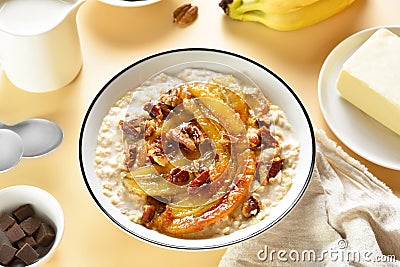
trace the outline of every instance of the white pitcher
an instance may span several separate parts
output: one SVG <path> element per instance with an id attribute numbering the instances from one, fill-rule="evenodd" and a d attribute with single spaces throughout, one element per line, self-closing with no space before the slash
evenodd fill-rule
<path id="1" fill-rule="evenodd" d="M 44 92 L 58 89 L 67 85 L 78 75 L 82 65 L 82 56 L 76 22 L 76 12 L 85 0 L 0 0 L 0 64 L 10 81 L 16 86 L 24 90 L 32 92 Z"/>

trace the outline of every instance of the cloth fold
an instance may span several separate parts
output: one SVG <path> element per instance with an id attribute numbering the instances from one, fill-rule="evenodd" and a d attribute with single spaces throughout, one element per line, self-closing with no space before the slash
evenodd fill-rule
<path id="1" fill-rule="evenodd" d="M 400 199 L 396 197 L 386 185 L 375 177 L 358 161 L 351 157 L 340 147 L 326 136 L 325 131 L 317 130 L 315 135 L 317 146 L 316 162 L 311 181 L 303 197 L 290 213 L 278 224 L 259 236 L 228 248 L 220 262 L 219 267 L 278 266 L 400 266 Z"/>

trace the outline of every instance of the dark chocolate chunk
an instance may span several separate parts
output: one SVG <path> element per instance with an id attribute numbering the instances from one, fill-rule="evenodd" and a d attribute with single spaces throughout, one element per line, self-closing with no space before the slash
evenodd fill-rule
<path id="1" fill-rule="evenodd" d="M 0 263 L 3 265 L 7 265 L 13 260 L 14 256 L 16 253 L 17 249 L 9 245 L 4 244 L 0 246 Z"/>
<path id="2" fill-rule="evenodd" d="M 42 222 L 43 223 L 41 223 L 36 235 L 36 242 L 37 242 L 39 246 L 43 246 L 44 247 L 48 246 L 52 243 L 55 238 L 55 233 L 53 229 L 50 225 L 47 224 Z"/>
<path id="3" fill-rule="evenodd" d="M 18 248 L 22 248 L 26 243 L 30 245 L 32 248 L 36 249 L 38 247 L 37 243 L 33 237 L 32 236 L 28 236 L 18 241 L 17 244 Z"/>
<path id="4" fill-rule="evenodd" d="M 19 222 L 21 222 L 27 218 L 34 215 L 34 211 L 32 205 L 29 204 L 25 204 L 16 209 L 13 213 L 13 214 Z"/>
<path id="5" fill-rule="evenodd" d="M 10 214 L 5 213 L 0 216 L 0 231 L 5 231 L 15 223 L 14 217 L 13 219 Z"/>
<path id="6" fill-rule="evenodd" d="M 11 243 L 14 243 L 18 241 L 26 236 L 25 233 L 17 223 L 15 223 L 12 227 L 8 229 L 5 233 L 7 237 Z"/>
<path id="7" fill-rule="evenodd" d="M 31 235 L 38 230 L 39 227 L 41 222 L 40 220 L 34 217 L 29 217 L 20 223 L 20 227 L 23 229 L 26 234 Z"/>
<path id="8" fill-rule="evenodd" d="M 19 249 L 15 255 L 15 256 L 21 260 L 26 264 L 28 265 L 33 263 L 33 262 L 39 258 L 39 254 L 28 244 L 26 243 L 20 250 Z"/>
<path id="9" fill-rule="evenodd" d="M 1 231 L 0 232 L 0 246 L 4 244 L 11 245 L 11 244 L 6 235 L 5 232 Z"/>

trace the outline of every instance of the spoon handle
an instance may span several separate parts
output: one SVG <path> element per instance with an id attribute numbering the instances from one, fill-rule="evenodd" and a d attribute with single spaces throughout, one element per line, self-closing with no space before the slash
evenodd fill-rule
<path id="1" fill-rule="evenodd" d="M 6 125 L 0 122 L 0 129 L 7 128 Z"/>

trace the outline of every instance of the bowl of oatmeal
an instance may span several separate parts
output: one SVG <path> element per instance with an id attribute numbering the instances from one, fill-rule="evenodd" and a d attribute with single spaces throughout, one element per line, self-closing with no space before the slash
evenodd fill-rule
<path id="1" fill-rule="evenodd" d="M 278 223 L 297 203 L 306 189 L 314 166 L 315 144 L 313 131 L 309 116 L 299 98 L 287 84 L 269 69 L 250 59 L 229 52 L 210 49 L 179 49 L 159 53 L 135 62 L 118 73 L 102 88 L 90 105 L 82 125 L 80 137 L 79 155 L 83 177 L 89 192 L 102 213 L 120 229 L 133 236 L 152 244 L 168 248 L 194 250 L 220 248 L 240 242 L 260 234 Z"/>

